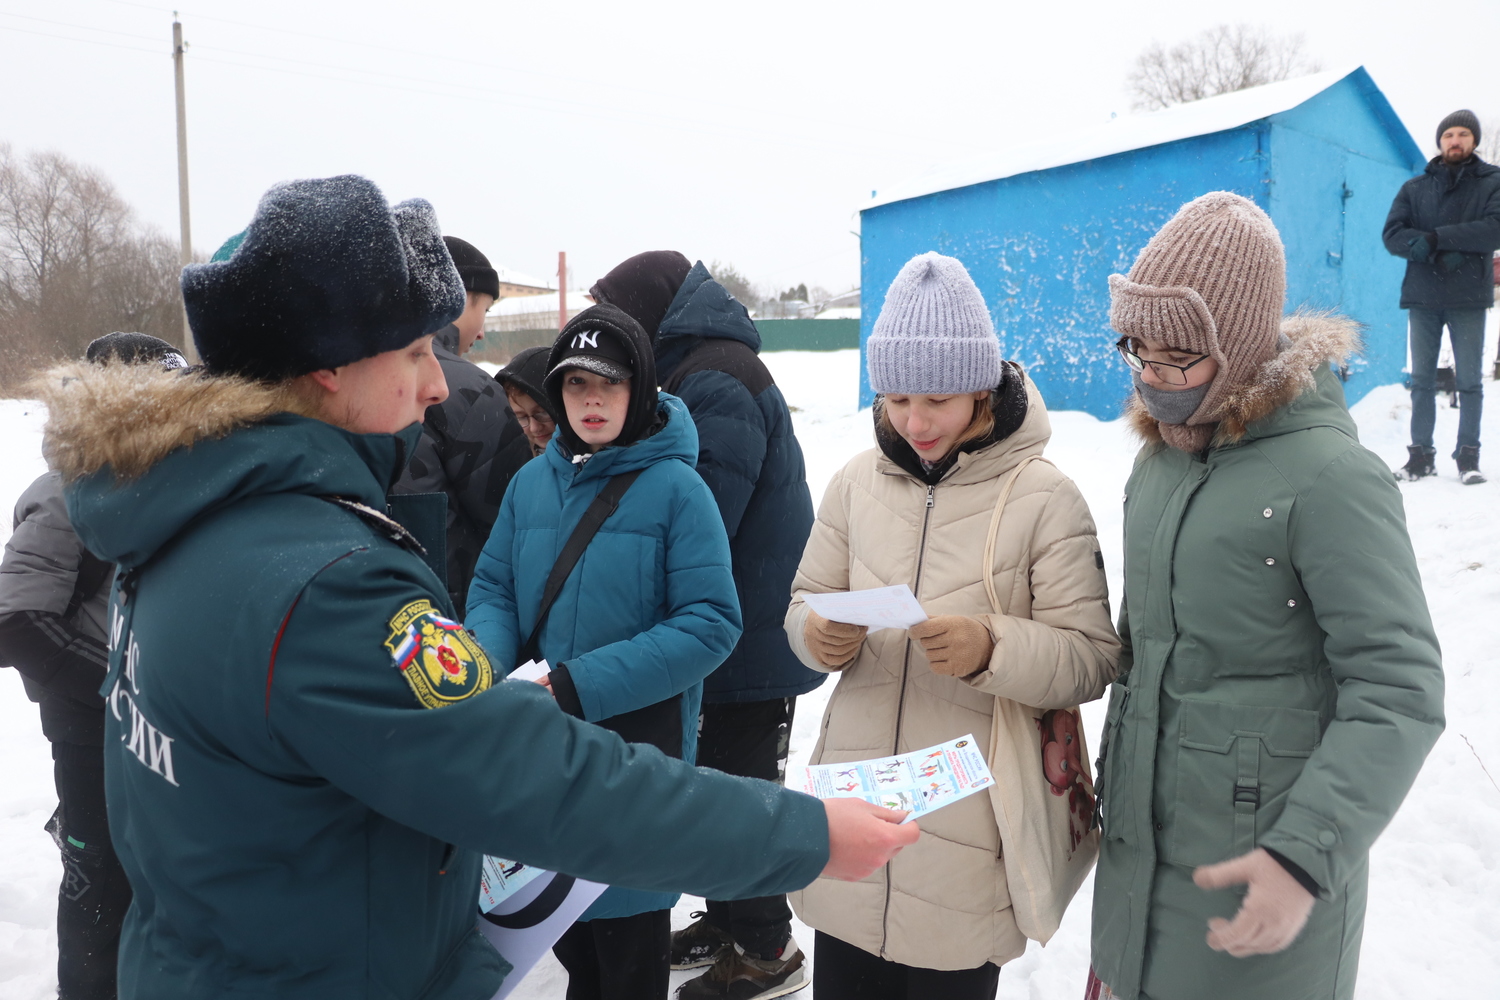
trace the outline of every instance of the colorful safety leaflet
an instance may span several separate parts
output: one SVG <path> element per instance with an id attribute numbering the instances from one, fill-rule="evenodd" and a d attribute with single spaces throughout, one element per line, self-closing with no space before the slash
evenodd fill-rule
<path id="1" fill-rule="evenodd" d="M 872 760 L 788 768 L 786 786 L 822 799 L 840 797 L 862 798 L 880 806 L 910 812 L 905 823 L 995 784 L 974 736 L 969 735 L 931 747 L 899 755 Z"/>

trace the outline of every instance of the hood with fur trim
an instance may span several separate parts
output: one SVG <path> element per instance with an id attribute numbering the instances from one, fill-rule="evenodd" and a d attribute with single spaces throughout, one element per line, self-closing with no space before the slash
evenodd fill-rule
<path id="1" fill-rule="evenodd" d="M 288 389 L 194 370 L 176 374 L 150 366 L 75 364 L 52 369 L 32 386 L 49 410 L 43 448 L 50 465 L 64 476 L 70 518 L 81 540 L 97 556 L 127 567 L 141 564 L 195 520 L 257 496 L 291 493 L 352 498 L 379 510 L 421 433 L 417 423 L 396 434 L 357 434 L 296 412 L 299 400 Z"/>
<path id="2" fill-rule="evenodd" d="M 1347 317 L 1328 313 L 1299 313 L 1283 318 L 1280 332 L 1292 343 L 1274 357 L 1260 365 L 1247 383 L 1233 390 L 1223 401 L 1219 420 L 1208 446 L 1213 447 L 1238 443 L 1245 437 L 1249 426 L 1295 401 L 1304 394 L 1315 389 L 1317 370 L 1326 364 L 1341 364 L 1359 350 L 1359 323 Z M 1160 425 L 1147 411 L 1138 393 L 1132 391 L 1126 404 L 1126 415 L 1136 433 L 1148 443 L 1169 443 L 1163 436 Z"/>

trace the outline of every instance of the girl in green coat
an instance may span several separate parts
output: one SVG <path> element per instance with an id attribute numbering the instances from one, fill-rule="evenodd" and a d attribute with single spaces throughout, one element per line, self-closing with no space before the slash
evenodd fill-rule
<path id="1" fill-rule="evenodd" d="M 1379 458 L 1362 447 L 1332 369 L 1355 349 L 1355 323 L 1333 316 L 1282 316 L 1286 265 L 1279 237 L 1266 213 L 1240 196 L 1218 191 L 1187 204 L 1146 246 L 1127 277 L 1113 276 L 1111 321 L 1136 380 L 1129 415 L 1145 442 L 1125 491 L 1125 582 L 1119 629 L 1124 645 L 1120 676 L 1113 687 L 1099 762 L 1103 834 L 1094 899 L 1091 996 L 1157 1000 L 1350 998 L 1357 970 L 1370 846 L 1400 804 L 1443 726 L 1441 663 L 1394 479 Z"/>

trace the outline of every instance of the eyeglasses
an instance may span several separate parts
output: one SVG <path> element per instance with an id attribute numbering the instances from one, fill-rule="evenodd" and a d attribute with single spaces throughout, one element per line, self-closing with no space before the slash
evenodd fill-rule
<path id="1" fill-rule="evenodd" d="M 1195 360 L 1186 365 L 1176 365 L 1171 363 L 1145 360 L 1129 348 L 1130 337 L 1123 337 L 1115 345 L 1127 365 L 1137 373 L 1143 372 L 1149 365 L 1158 379 L 1169 385 L 1188 385 L 1187 371 L 1210 357 L 1206 354 L 1200 356 Z"/>

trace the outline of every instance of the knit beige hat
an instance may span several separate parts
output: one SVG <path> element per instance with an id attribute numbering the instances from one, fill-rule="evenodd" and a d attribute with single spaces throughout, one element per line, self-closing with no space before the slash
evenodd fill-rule
<path id="1" fill-rule="evenodd" d="M 1163 342 L 1170 346 L 1213 356 L 1219 367 L 1209 391 L 1185 425 L 1162 425 L 1163 435 L 1172 445 L 1195 451 L 1207 445 L 1223 402 L 1237 389 L 1251 381 L 1259 367 L 1277 354 L 1286 283 L 1284 250 L 1277 230 L 1265 212 L 1243 196 L 1224 191 L 1208 193 L 1184 205 L 1139 254 L 1128 276 L 1110 275 L 1111 324 L 1121 335 Z"/>

